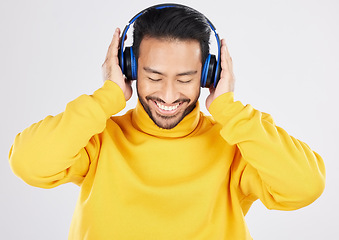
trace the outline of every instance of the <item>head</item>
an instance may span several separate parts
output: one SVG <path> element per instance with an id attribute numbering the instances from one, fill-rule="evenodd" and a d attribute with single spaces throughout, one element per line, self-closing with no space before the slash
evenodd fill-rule
<path id="1" fill-rule="evenodd" d="M 159 9 L 151 8 L 141 15 L 134 23 L 133 44 L 132 48 L 138 63 L 137 82 L 137 90 L 139 100 L 143 107 L 155 124 L 164 129 L 170 129 L 174 127 L 187 115 L 194 109 L 198 100 L 200 93 L 200 83 L 202 67 L 209 52 L 210 27 L 206 19 L 201 13 L 183 6 L 181 7 L 170 7 Z"/>

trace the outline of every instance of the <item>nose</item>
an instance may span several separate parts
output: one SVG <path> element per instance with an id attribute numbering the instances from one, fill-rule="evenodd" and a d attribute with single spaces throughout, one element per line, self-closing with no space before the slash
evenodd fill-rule
<path id="1" fill-rule="evenodd" d="M 171 104 L 180 98 L 180 92 L 178 88 L 178 86 L 176 86 L 175 81 L 164 81 L 161 88 L 161 94 L 160 98 L 167 104 Z"/>

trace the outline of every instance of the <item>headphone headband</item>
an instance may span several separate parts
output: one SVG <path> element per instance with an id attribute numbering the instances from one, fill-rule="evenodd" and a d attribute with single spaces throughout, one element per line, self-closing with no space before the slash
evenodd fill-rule
<path id="1" fill-rule="evenodd" d="M 122 35 L 120 43 L 120 47 L 121 51 L 119 52 L 120 66 L 123 73 L 125 72 L 124 59 L 124 44 L 126 37 L 127 32 L 132 24 L 142 15 L 150 9 L 159 9 L 175 7 L 176 8 L 187 8 L 198 13 L 203 15 L 210 27 L 214 33 L 217 42 L 218 48 L 218 57 L 216 61 L 216 64 L 214 77 L 213 82 L 215 88 L 219 79 L 216 79 L 219 77 L 220 67 L 220 60 L 221 42 L 218 34 L 216 29 L 212 23 L 206 16 L 194 9 L 190 7 L 184 5 L 178 4 L 166 3 L 164 4 L 160 4 L 151 6 L 143 10 L 136 14 L 133 18 L 129 20 L 128 24 L 125 27 L 122 33 Z"/>

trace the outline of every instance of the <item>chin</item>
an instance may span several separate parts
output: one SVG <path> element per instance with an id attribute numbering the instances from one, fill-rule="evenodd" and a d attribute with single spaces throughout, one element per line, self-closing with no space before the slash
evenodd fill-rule
<path id="1" fill-rule="evenodd" d="M 150 117 L 155 124 L 160 128 L 165 129 L 171 129 L 177 126 L 185 116 L 184 117 L 184 113 L 172 116 L 164 116 L 157 113 L 155 113 L 150 116 Z"/>
<path id="2" fill-rule="evenodd" d="M 153 107 L 151 108 L 149 103 L 147 103 L 147 100 L 145 100 L 139 97 L 139 100 L 144 109 L 153 122 L 160 128 L 170 130 L 168 129 L 172 129 L 178 125 L 184 118 L 186 116 L 193 111 L 193 110 L 196 106 L 198 99 L 197 99 L 193 102 L 177 113 L 176 113 L 172 115 L 163 115 L 159 113 L 154 109 L 155 107 L 152 103 Z"/>

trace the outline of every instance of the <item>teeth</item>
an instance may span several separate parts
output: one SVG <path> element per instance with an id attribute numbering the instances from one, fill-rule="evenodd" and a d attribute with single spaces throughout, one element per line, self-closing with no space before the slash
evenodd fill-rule
<path id="1" fill-rule="evenodd" d="M 157 106 L 161 109 L 167 111 L 172 111 L 176 109 L 177 109 L 180 104 L 178 104 L 174 106 L 165 106 L 157 102 L 156 101 Z"/>

